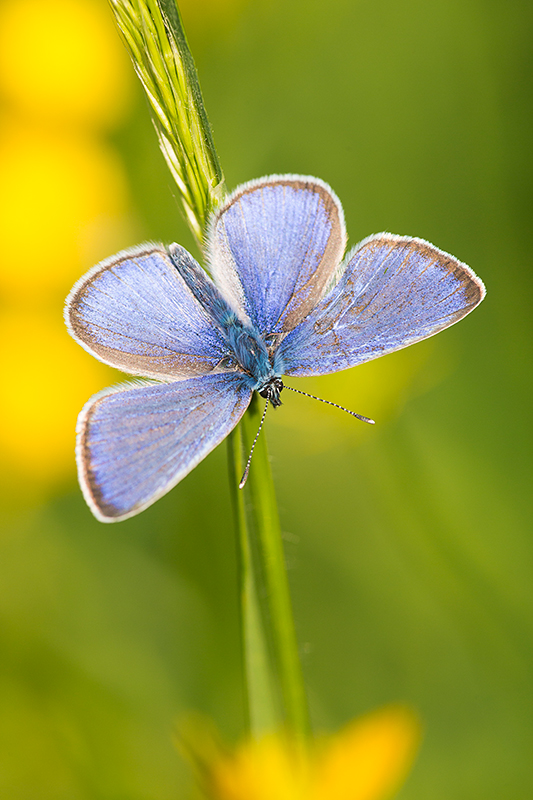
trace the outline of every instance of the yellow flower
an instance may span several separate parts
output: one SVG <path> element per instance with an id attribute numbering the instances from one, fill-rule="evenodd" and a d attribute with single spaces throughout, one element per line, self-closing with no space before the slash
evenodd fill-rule
<path id="1" fill-rule="evenodd" d="M 22 493 L 21 499 L 27 504 L 31 495 L 38 502 L 45 488 L 74 476 L 74 432 L 79 408 L 94 391 L 101 389 L 110 378 L 110 370 L 89 357 L 64 334 L 58 314 L 17 310 L 4 313 L 0 319 L 0 358 L 6 379 L 0 397 L 0 497 L 18 502 L 17 489 Z"/>
<path id="2" fill-rule="evenodd" d="M 420 725 L 414 713 L 403 706 L 390 706 L 350 722 L 338 734 L 314 740 L 305 751 L 283 735 L 271 734 L 256 740 L 247 740 L 230 753 L 224 752 L 208 741 L 205 734 L 196 737 L 192 746 L 189 738 L 186 746 L 198 769 L 198 775 L 204 796 L 210 800 L 383 800 L 392 796 L 405 777 L 412 763 L 420 737 Z"/>
<path id="3" fill-rule="evenodd" d="M 95 138 L 43 130 L 13 121 L 4 128 L 0 139 L 0 291 L 9 304 L 40 305 L 51 299 L 62 300 L 71 282 L 95 260 L 103 257 L 109 244 L 118 243 L 126 205 L 126 190 L 122 167 L 113 150 Z"/>
<path id="4" fill-rule="evenodd" d="M 120 159 L 104 135 L 126 109 L 132 80 L 127 56 L 114 29 L 111 16 L 100 0 L 4 0 L 0 5 L 0 259 L 0 360 L 6 377 L 0 397 L 0 500 L 15 507 L 41 501 L 48 491 L 74 478 L 74 435 L 77 412 L 90 395 L 109 382 L 110 371 L 79 350 L 65 331 L 61 312 L 63 299 L 73 281 L 93 263 L 123 245 L 129 221 L 127 187 Z"/>
<path id="5" fill-rule="evenodd" d="M 130 69 L 127 57 L 113 28 L 112 19 L 104 4 L 95 0 L 5 0 L 0 9 L 0 91 L 11 103 L 30 117 L 48 121 L 53 126 L 85 126 L 90 129 L 108 126 L 120 118 L 126 107 L 131 93 Z"/>

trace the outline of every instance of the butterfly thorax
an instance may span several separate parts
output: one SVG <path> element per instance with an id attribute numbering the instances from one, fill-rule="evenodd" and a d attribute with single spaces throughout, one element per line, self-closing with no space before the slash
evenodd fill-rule
<path id="1" fill-rule="evenodd" d="M 216 328 L 221 332 L 228 345 L 228 351 L 217 364 L 218 369 L 230 372 L 241 372 L 252 390 L 256 390 L 264 397 L 268 398 L 274 406 L 281 405 L 279 395 L 283 385 L 280 378 L 283 365 L 282 359 L 277 353 L 280 335 L 270 333 L 263 337 L 253 323 L 242 320 L 204 271 L 180 245 L 172 244 L 168 251 L 174 265 L 192 293 L 200 303 Z"/>
<path id="2" fill-rule="evenodd" d="M 267 390 L 272 393 L 272 401 L 274 405 L 279 405 L 279 393 L 283 386 L 280 379 L 280 375 L 275 371 L 266 345 L 260 333 L 252 326 L 242 324 L 239 320 L 235 320 L 226 326 L 226 334 L 229 346 L 237 364 L 237 368 L 249 378 L 250 388 L 256 390 L 261 393 Z M 282 386 L 277 386 L 276 381 Z"/>

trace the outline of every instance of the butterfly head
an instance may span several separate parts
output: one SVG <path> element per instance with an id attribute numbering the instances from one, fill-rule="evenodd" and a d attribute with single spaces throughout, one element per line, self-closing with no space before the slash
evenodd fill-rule
<path id="1" fill-rule="evenodd" d="M 256 390 L 259 392 L 260 396 L 270 401 L 270 402 L 275 408 L 282 404 L 280 397 L 281 392 L 284 387 L 281 377 L 273 376 Z"/>

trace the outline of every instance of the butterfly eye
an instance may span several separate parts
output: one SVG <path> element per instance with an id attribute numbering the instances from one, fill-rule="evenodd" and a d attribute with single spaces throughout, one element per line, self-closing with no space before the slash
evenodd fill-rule
<path id="1" fill-rule="evenodd" d="M 228 370 L 237 369 L 238 365 L 237 361 L 233 357 L 228 355 L 228 356 L 223 357 L 217 366 L 223 369 Z"/>

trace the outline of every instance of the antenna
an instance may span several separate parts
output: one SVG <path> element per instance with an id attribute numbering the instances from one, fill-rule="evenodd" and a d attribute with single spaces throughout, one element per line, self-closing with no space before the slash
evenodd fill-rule
<path id="1" fill-rule="evenodd" d="M 342 410 L 360 420 L 369 424 L 375 424 L 375 421 L 362 415 L 356 413 L 340 405 L 330 401 L 326 400 L 292 387 L 290 387 L 284 384 L 284 389 L 289 389 L 289 390 L 300 394 L 319 401 L 333 406 L 341 410 Z"/>
<path id="2" fill-rule="evenodd" d="M 239 484 L 239 488 L 241 489 L 245 486 L 248 476 L 252 457 L 256 443 L 263 425 L 269 403 L 268 397 L 267 399 L 258 430 L 254 439 L 250 452 L 244 473 Z"/>

